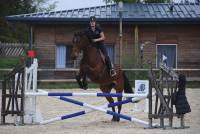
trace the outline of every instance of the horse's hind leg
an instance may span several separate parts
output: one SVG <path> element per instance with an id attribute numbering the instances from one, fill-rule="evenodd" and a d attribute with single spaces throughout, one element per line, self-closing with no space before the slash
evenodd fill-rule
<path id="1" fill-rule="evenodd" d="M 113 87 L 107 86 L 103 85 L 105 86 L 100 86 L 101 91 L 104 93 L 110 93 L 112 88 Z M 113 98 L 108 96 L 109 97 L 105 97 L 109 103 L 109 104 L 114 103 L 114 99 Z M 118 121 L 118 118 L 115 116 L 113 116 L 112 121 Z M 115 112 L 115 107 L 112 107 L 112 111 Z"/>
<path id="2" fill-rule="evenodd" d="M 122 105 L 118 105 L 118 113 L 120 114 L 122 107 Z M 122 101 L 122 97 L 117 97 L 118 102 L 121 101 Z M 118 117 L 117 116 L 116 121 L 120 121 L 120 118 Z"/>
<path id="3" fill-rule="evenodd" d="M 107 99 L 109 103 L 114 103 L 114 99 L 111 97 L 106 97 L 106 99 Z M 118 117 L 117 116 L 113 116 L 112 121 L 119 121 Z M 114 112 L 116 112 L 115 109 L 114 105 L 112 108 L 113 113 Z"/>
<path id="4" fill-rule="evenodd" d="M 123 80 L 122 79 L 118 79 L 117 81 L 117 85 L 115 87 L 116 93 L 122 93 L 123 91 L 123 86 L 124 88 L 123 84 Z M 118 105 L 118 113 L 120 114 L 121 113 L 122 105 Z M 122 97 L 117 97 L 118 102 L 122 101 Z M 120 117 L 118 117 L 117 116 L 116 121 L 120 121 Z"/>

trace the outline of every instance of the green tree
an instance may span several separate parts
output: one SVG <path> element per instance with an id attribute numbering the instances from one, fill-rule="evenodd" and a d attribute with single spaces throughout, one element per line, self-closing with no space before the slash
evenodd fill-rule
<path id="1" fill-rule="evenodd" d="M 57 2 L 58 1 L 54 1 L 54 2 L 50 4 L 46 4 L 51 2 L 49 1 L 51 0 L 35 0 L 33 3 L 34 8 L 35 6 L 35 11 L 38 12 L 48 11 L 46 12 L 51 11 L 54 9 L 55 9 Z"/>
<path id="2" fill-rule="evenodd" d="M 54 9 L 56 5 L 56 2 L 49 4 L 46 3 L 50 0 L 1 0 L 0 3 L 0 41 L 3 42 L 28 42 L 28 29 L 26 25 L 25 24 L 17 23 L 10 23 L 6 21 L 5 16 L 13 15 L 18 14 L 24 14 L 41 11 L 48 11 Z M 43 5 L 46 4 L 46 6 Z"/>

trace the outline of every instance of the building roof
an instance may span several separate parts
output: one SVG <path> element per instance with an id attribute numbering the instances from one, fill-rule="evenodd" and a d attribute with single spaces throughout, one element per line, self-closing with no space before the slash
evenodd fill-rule
<path id="1" fill-rule="evenodd" d="M 129 4 L 131 3 L 127 4 L 124 4 L 123 13 L 123 23 L 128 23 L 149 24 L 177 23 L 179 24 L 182 23 L 186 24 L 189 23 L 200 23 L 200 4 L 188 3 L 190 4 L 173 4 L 173 6 L 172 10 L 170 10 L 172 4 L 166 3 L 157 3 L 159 4 L 153 3 L 150 4 L 136 3 Z M 111 5 L 99 6 L 87 8 L 84 8 L 68 10 L 45 12 L 25 14 L 16 15 L 8 16 L 5 18 L 9 21 L 13 22 L 17 22 L 32 23 L 32 24 L 37 23 L 62 24 L 68 23 L 70 24 L 79 23 L 77 24 L 84 23 L 88 23 L 88 18 L 91 16 L 96 16 L 98 21 L 106 23 L 115 23 L 119 22 L 119 13 L 118 6 L 117 4 L 113 4 Z"/>

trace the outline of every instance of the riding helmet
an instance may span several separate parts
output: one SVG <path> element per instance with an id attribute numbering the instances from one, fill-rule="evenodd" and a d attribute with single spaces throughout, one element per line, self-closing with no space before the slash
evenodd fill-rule
<path id="1" fill-rule="evenodd" d="M 95 16 L 91 16 L 90 18 L 90 22 L 96 22 L 96 17 Z"/>

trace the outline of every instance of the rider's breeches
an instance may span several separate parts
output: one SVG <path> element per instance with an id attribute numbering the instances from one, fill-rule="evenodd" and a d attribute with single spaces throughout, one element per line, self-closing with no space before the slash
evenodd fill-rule
<path id="1" fill-rule="evenodd" d="M 105 57 L 105 61 L 107 66 L 109 70 L 112 69 L 112 64 L 109 57 L 106 49 L 104 45 L 103 44 L 99 44 L 98 43 L 97 48 L 99 48 L 104 55 Z"/>

